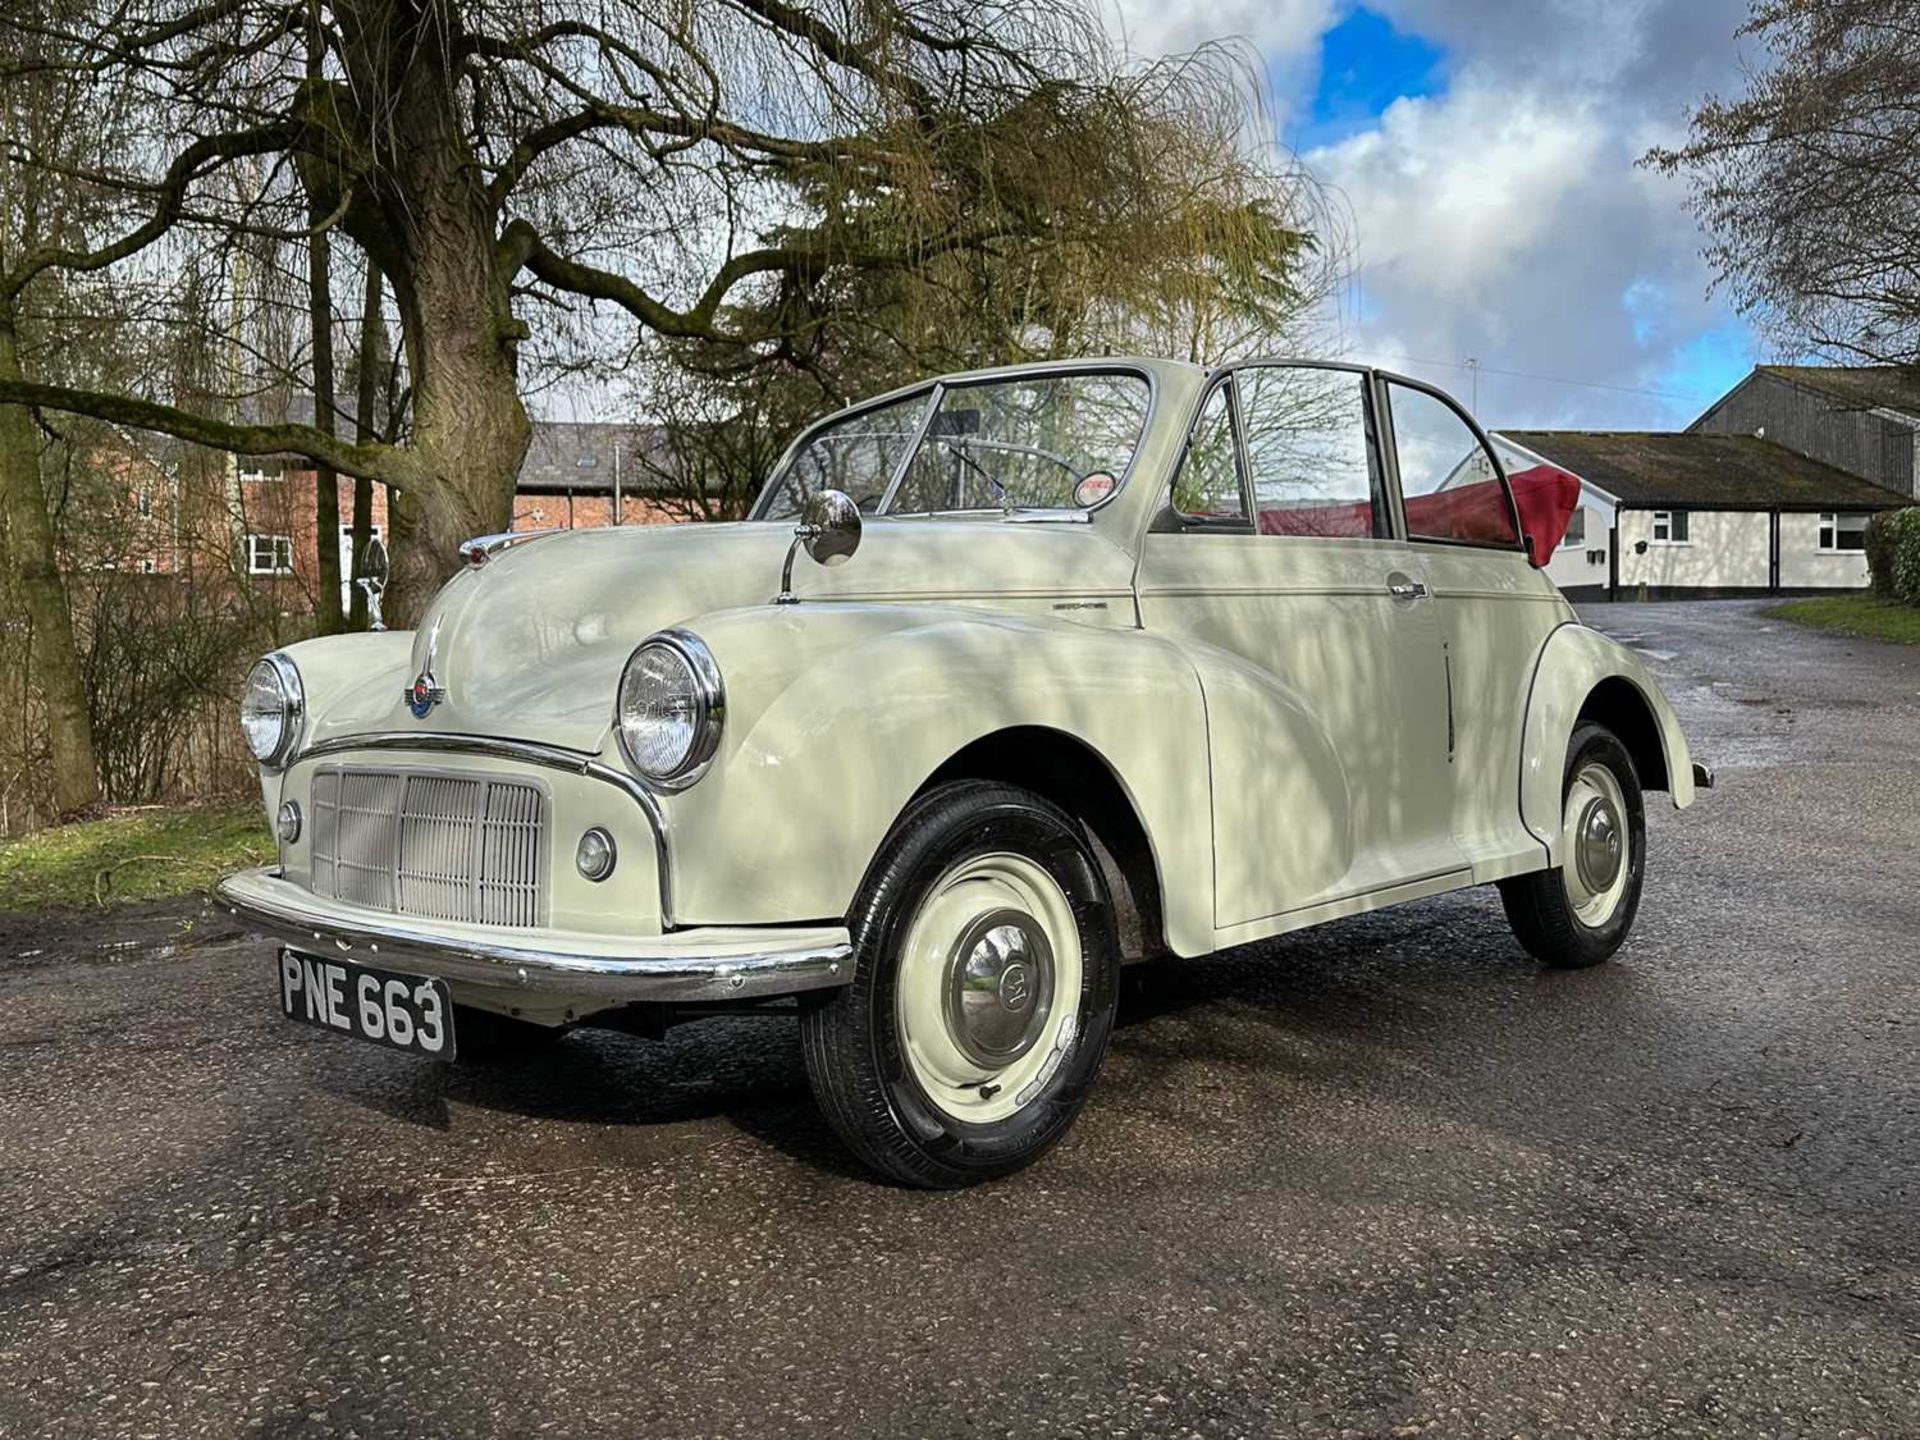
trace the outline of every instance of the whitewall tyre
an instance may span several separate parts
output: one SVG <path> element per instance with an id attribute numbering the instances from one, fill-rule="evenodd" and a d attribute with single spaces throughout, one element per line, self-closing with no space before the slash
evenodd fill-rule
<path id="1" fill-rule="evenodd" d="M 849 917 L 854 941 L 854 981 L 802 1010 L 803 1050 L 811 1084 L 828 1121 L 861 1159 L 893 1180 L 930 1188 L 959 1187 L 1019 1170 L 1051 1147 L 1071 1125 L 1104 1058 L 1117 1004 L 1119 960 L 1111 898 L 1084 831 L 1066 812 L 1027 791 L 992 782 L 961 781 L 939 787 L 917 801 L 895 828 Z"/>
<path id="2" fill-rule="evenodd" d="M 1624 943 L 1636 915 L 1644 879 L 1645 839 L 1643 798 L 1632 758 L 1618 738 L 1603 726 L 1583 722 L 1570 738 L 1564 778 L 1560 868 L 1502 880 L 1500 888 L 1508 919 L 1520 943 L 1537 959 L 1552 968 L 1583 968 L 1604 962 Z"/>

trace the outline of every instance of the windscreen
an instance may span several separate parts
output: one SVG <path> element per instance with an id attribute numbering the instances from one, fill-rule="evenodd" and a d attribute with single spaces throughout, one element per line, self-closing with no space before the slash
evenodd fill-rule
<path id="1" fill-rule="evenodd" d="M 792 518 L 819 488 L 843 489 L 867 513 L 905 514 L 1008 509 L 1067 509 L 1095 504 L 1112 494 L 1124 478 L 1144 433 L 1150 398 L 1148 380 L 1130 371 L 1024 375 L 946 386 L 831 422 L 810 435 L 770 483 L 756 518 Z"/>

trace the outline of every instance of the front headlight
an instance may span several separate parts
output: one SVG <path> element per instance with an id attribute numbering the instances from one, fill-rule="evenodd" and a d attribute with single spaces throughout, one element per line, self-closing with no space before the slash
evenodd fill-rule
<path id="1" fill-rule="evenodd" d="M 635 650 L 622 673 L 616 704 L 615 728 L 627 760 L 647 779 L 665 788 L 679 789 L 697 780 L 717 748 L 724 709 L 724 692 L 718 667 L 704 643 L 687 632 L 668 630 L 651 637 Z"/>
<path id="2" fill-rule="evenodd" d="M 299 675 L 292 661 L 277 651 L 258 662 L 248 677 L 241 703 L 241 723 L 250 751 L 262 765 L 277 766 L 287 758 L 298 739 L 305 702 Z"/>

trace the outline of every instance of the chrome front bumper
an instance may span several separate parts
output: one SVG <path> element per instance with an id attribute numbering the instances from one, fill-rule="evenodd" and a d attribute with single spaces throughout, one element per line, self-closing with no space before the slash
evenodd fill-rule
<path id="1" fill-rule="evenodd" d="M 567 932 L 491 929 L 465 924 L 425 923 L 347 905 L 315 895 L 281 878 L 278 866 L 239 871 L 216 885 L 217 900 L 248 928 L 314 955 L 339 955 L 362 964 L 431 976 L 501 994 L 520 994 L 597 1009 L 633 1001 L 703 1002 L 776 996 L 849 983 L 852 975 L 850 938 L 844 926 L 817 926 L 774 929 L 703 927 L 632 939 Z"/>

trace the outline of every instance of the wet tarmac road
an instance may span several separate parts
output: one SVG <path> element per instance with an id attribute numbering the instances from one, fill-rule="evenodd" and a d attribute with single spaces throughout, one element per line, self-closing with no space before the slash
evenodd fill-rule
<path id="1" fill-rule="evenodd" d="M 1651 873 L 1634 941 L 1613 966 L 1543 975 L 1513 945 L 1490 890 L 1443 898 L 1139 977 L 1096 1096 L 1068 1143 L 1023 1178 L 952 1196 L 875 1185 L 845 1162 L 809 1104 L 788 1022 L 703 1022 L 655 1043 L 590 1033 L 492 1073 L 453 1071 L 284 1024 L 273 1011 L 270 952 L 188 905 L 118 914 L 106 921 L 0 922 L 0 1434 L 725 1435 L 1920 1435 L 1920 653 L 1771 626 L 1746 604 L 1596 608 L 1594 619 L 1653 656 L 1719 788 L 1686 815 L 1650 805 Z"/>

